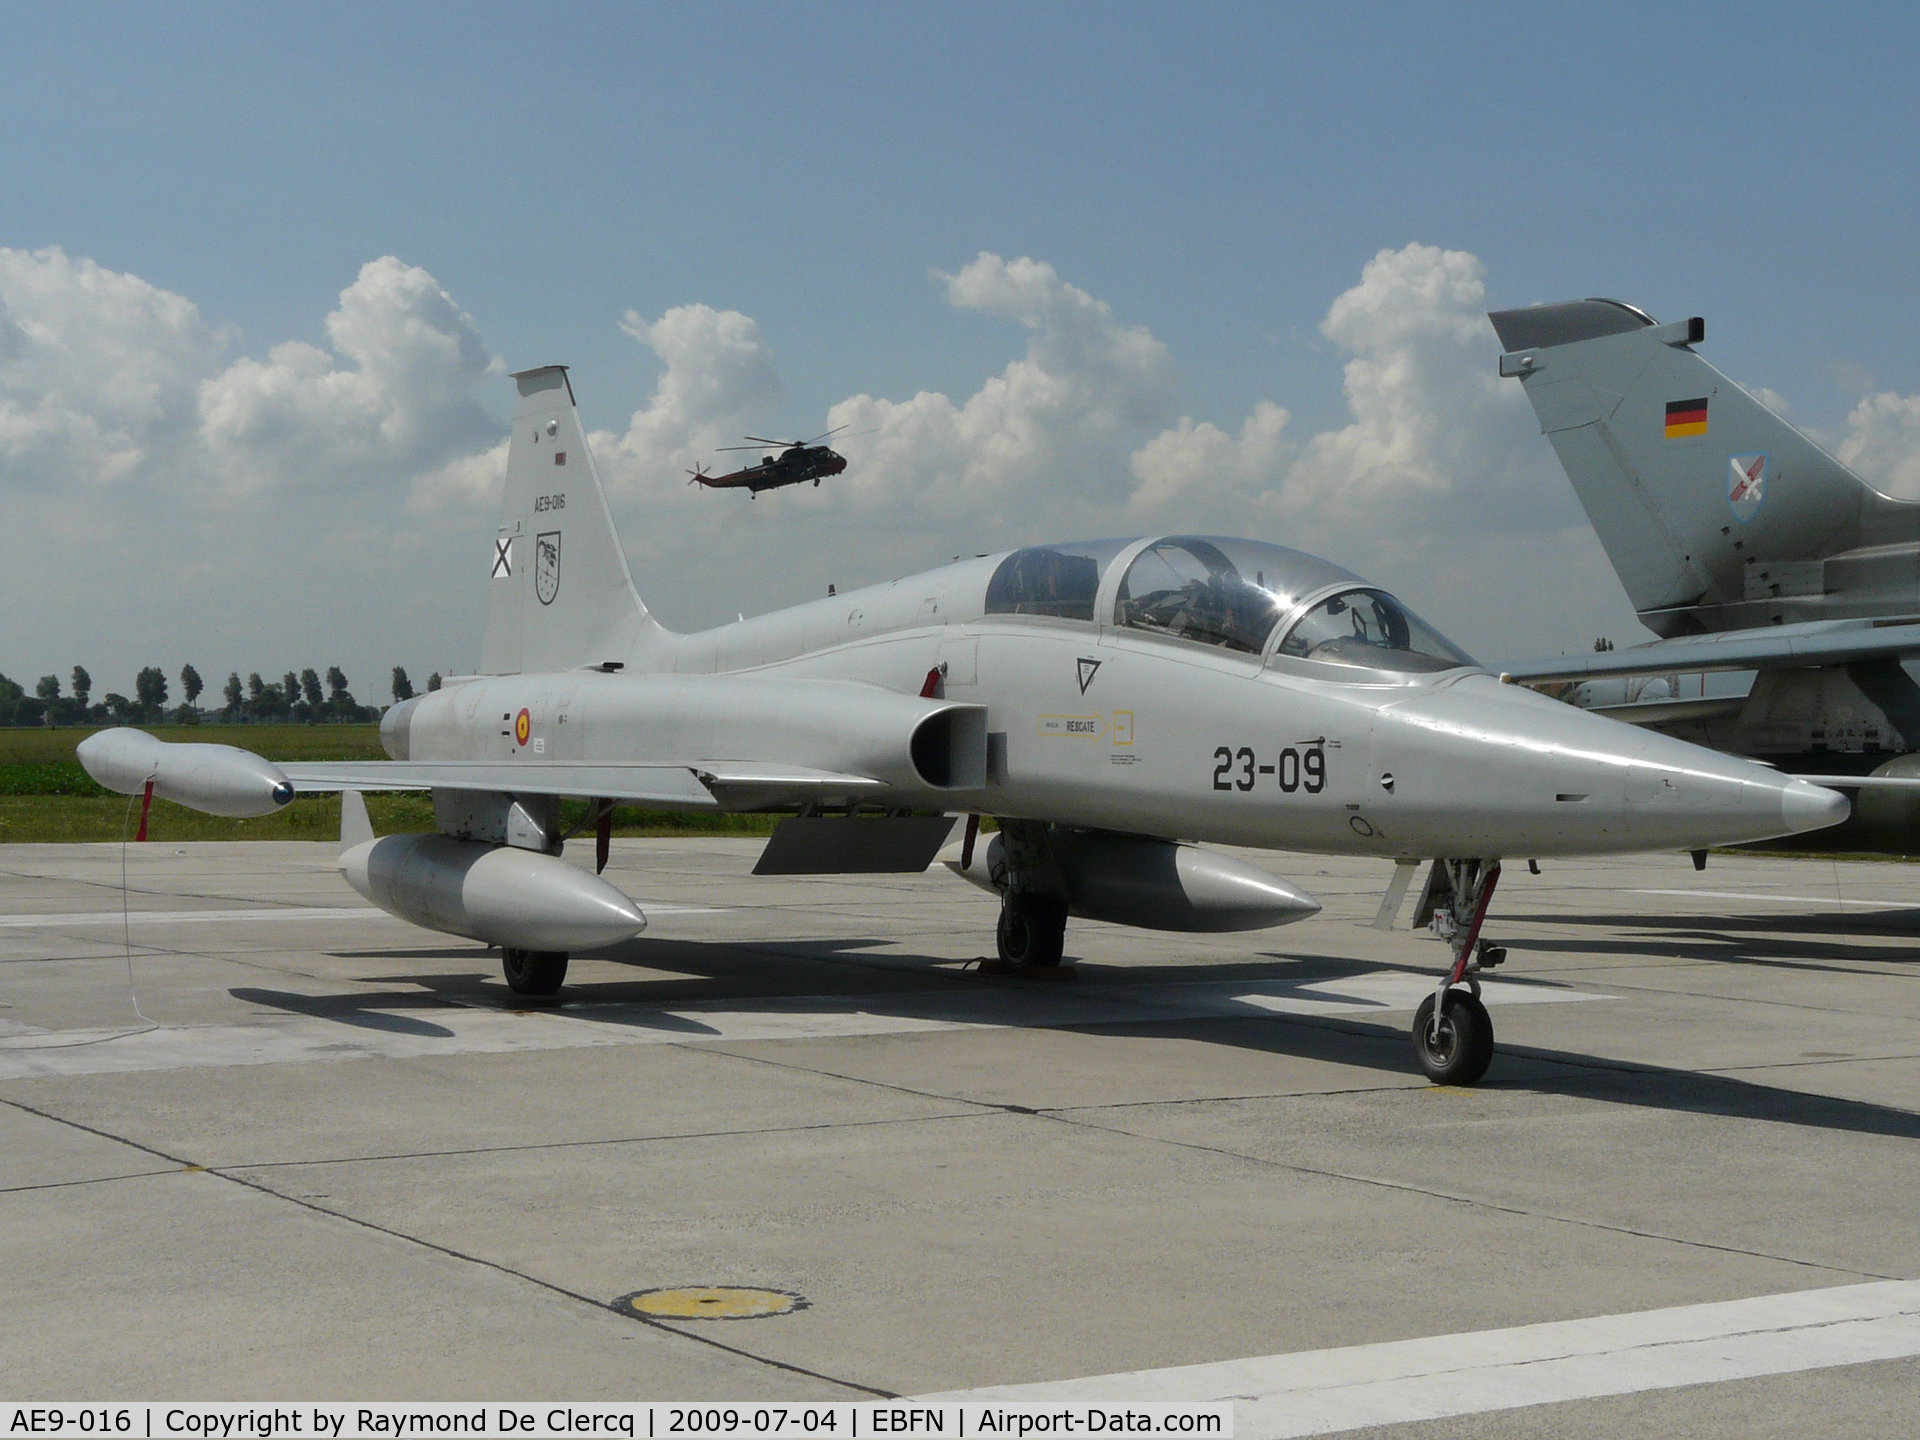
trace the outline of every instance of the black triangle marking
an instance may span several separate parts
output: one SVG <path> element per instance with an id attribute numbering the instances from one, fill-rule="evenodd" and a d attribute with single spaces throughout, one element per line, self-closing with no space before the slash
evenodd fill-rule
<path id="1" fill-rule="evenodd" d="M 1080 692 L 1084 695 L 1101 665 L 1102 661 L 1084 658 L 1078 658 L 1078 679 Z"/>

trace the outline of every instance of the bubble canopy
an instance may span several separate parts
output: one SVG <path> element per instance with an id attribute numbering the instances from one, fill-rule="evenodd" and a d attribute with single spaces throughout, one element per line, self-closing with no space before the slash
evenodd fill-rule
<path id="1" fill-rule="evenodd" d="M 1476 664 L 1471 658 L 1384 591 L 1361 585 L 1322 599 L 1301 616 L 1278 646 L 1276 654 L 1323 662 L 1405 673 L 1433 673 Z"/>
<path id="2" fill-rule="evenodd" d="M 1117 585 L 1112 624 L 1252 656 L 1262 655 L 1276 627 L 1291 622 L 1277 653 L 1314 661 L 1398 672 L 1437 672 L 1475 663 L 1386 592 L 1371 588 L 1350 572 L 1312 555 L 1268 543 L 1223 537 L 1171 536 L 1155 540 L 1135 555 Z M 1134 541 L 1108 540 L 1035 547 L 1011 553 L 997 568 L 988 585 L 985 613 L 1034 615 L 1092 622 L 1105 571 Z M 1315 596 L 1321 597 L 1301 614 L 1302 603 Z"/>
<path id="3" fill-rule="evenodd" d="M 1260 655 L 1273 628 L 1296 608 L 1301 598 L 1346 579 L 1358 584 L 1358 577 L 1315 557 L 1279 546 L 1222 537 L 1172 536 L 1155 541 L 1134 558 L 1118 588 L 1113 622 L 1120 627 L 1144 630 L 1243 653 Z"/>

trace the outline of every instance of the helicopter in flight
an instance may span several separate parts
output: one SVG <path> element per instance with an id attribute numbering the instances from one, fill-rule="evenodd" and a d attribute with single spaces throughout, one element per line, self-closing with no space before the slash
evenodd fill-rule
<path id="1" fill-rule="evenodd" d="M 709 488 L 747 488 L 755 497 L 760 491 L 812 481 L 817 488 L 822 478 L 839 474 L 847 468 L 847 459 L 822 443 L 845 428 L 844 424 L 808 441 L 776 440 L 750 436 L 742 437 L 752 444 L 719 448 L 728 451 L 782 447 L 777 455 L 767 454 L 759 463 L 726 475 L 712 476 L 697 468 L 691 472 L 689 484 L 698 483 Z"/>

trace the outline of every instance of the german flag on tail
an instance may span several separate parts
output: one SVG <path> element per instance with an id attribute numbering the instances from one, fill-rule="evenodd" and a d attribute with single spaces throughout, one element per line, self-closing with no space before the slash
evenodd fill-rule
<path id="1" fill-rule="evenodd" d="M 1666 404 L 1664 434 L 1667 439 L 1706 435 L 1708 427 L 1708 397 L 1695 399 L 1670 401 Z"/>

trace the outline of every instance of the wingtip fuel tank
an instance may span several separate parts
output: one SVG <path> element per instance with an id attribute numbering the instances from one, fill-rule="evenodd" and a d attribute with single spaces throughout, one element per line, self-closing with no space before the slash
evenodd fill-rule
<path id="1" fill-rule="evenodd" d="M 227 745 L 204 743 L 172 743 L 135 728 L 122 727 L 99 731 L 76 746 L 76 756 L 89 775 L 106 789 L 125 795 L 139 794 L 150 781 L 156 796 L 207 813 L 234 818 L 250 818 L 271 814 L 294 799 L 295 788 L 284 772 L 258 755 Z"/>

